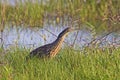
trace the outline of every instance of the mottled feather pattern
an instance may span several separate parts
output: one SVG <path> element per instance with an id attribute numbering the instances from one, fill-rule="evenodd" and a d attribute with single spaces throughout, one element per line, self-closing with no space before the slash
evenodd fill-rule
<path id="1" fill-rule="evenodd" d="M 53 42 L 49 44 L 47 44 L 37 48 L 30 52 L 29 57 L 37 56 L 38 57 L 50 57 L 50 58 L 55 56 L 59 51 L 60 50 L 65 37 L 67 34 L 69 32 L 73 30 L 71 27 L 69 27 L 64 30 L 59 34 L 57 39 Z"/>

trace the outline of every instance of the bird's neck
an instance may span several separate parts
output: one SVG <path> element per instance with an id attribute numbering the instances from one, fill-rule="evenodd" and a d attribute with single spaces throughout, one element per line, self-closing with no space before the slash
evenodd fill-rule
<path id="1" fill-rule="evenodd" d="M 59 37 L 55 40 L 56 44 L 60 46 L 60 44 L 61 46 L 67 34 L 66 34 L 62 36 L 57 36 Z"/>
<path id="2" fill-rule="evenodd" d="M 54 45 L 53 47 L 53 51 L 52 52 L 54 53 L 49 53 L 52 55 L 50 56 L 55 56 L 61 48 L 63 42 L 66 35 L 66 34 L 62 35 L 59 35 L 58 37 L 53 44 Z"/>

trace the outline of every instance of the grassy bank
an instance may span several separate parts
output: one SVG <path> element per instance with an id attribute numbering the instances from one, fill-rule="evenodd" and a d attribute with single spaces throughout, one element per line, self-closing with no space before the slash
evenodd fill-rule
<path id="1" fill-rule="evenodd" d="M 109 50 L 106 49 L 104 52 L 100 50 L 86 50 L 86 54 L 83 53 L 85 52 L 76 51 L 69 49 L 65 49 L 60 51 L 59 55 L 52 59 L 39 59 L 35 58 L 30 60 L 26 62 L 24 59 L 25 57 L 29 52 L 29 51 L 18 49 L 10 53 L 8 50 L 8 54 L 3 58 L 4 65 L 0 65 L 0 80 L 39 80 L 119 80 L 120 78 L 120 59 L 119 61 L 120 55 L 120 49 L 113 50 L 113 54 L 111 54 Z"/>

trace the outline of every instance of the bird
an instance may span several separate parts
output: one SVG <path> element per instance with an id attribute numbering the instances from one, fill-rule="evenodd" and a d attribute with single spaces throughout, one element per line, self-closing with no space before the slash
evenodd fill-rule
<path id="1" fill-rule="evenodd" d="M 56 40 L 51 43 L 41 46 L 35 49 L 30 52 L 29 57 L 30 58 L 34 57 L 34 56 L 43 58 L 47 57 L 48 58 L 52 58 L 56 56 L 60 50 L 63 42 L 65 38 L 68 34 L 70 32 L 74 30 L 74 28 L 72 27 L 68 27 L 64 29 L 58 36 Z"/>

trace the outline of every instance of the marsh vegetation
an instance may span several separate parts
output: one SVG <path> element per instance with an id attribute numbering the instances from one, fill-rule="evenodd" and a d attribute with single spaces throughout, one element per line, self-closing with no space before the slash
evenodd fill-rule
<path id="1" fill-rule="evenodd" d="M 10 54 L 7 54 L 4 58 L 4 59 L 0 57 L 0 59 L 2 59 L 4 63 L 3 62 L 0 66 L 0 79 L 3 80 L 7 80 L 11 79 L 14 80 L 18 79 L 17 80 L 21 79 L 26 80 L 34 79 L 39 80 L 51 80 L 56 79 L 61 80 L 66 79 L 75 80 L 82 79 L 89 80 L 87 79 L 92 80 L 108 79 L 117 80 L 115 79 L 120 79 L 120 75 L 119 77 L 120 71 L 120 63 L 119 59 L 120 55 L 120 49 L 114 49 L 112 55 L 107 48 L 105 51 L 102 51 L 98 49 L 92 50 L 86 49 L 87 54 L 83 54 L 83 52 L 75 51 L 76 50 L 66 48 L 60 51 L 59 55 L 52 59 L 42 59 L 34 58 L 30 60 L 27 62 L 25 61 L 25 57 L 29 52 L 29 50 L 25 51 L 27 50 L 18 49 L 13 52 L 7 52 Z"/>
<path id="2" fill-rule="evenodd" d="M 105 0 L 107 1 L 101 0 L 47 0 L 0 0 L 0 56 L 0 80 L 52 80 L 56 79 L 61 80 L 77 80 L 81 79 L 88 80 L 102 80 L 100 79 L 107 80 L 119 80 L 120 78 L 120 59 L 119 61 L 120 55 L 120 5 L 120 0 Z M 14 34 L 18 34 L 18 38 L 22 39 L 24 41 L 23 35 L 25 36 L 26 31 L 27 37 L 25 38 L 30 39 L 27 35 L 32 35 L 27 33 L 31 33 L 33 29 L 36 33 L 37 35 L 39 31 L 41 31 L 41 34 L 39 34 L 42 38 L 40 44 L 36 44 L 40 45 L 45 42 L 46 42 L 47 38 L 43 35 L 47 32 L 42 32 L 42 31 L 37 28 L 46 30 L 46 31 L 55 36 L 59 33 L 52 33 L 56 31 L 55 30 L 55 28 L 47 28 L 51 26 L 51 25 L 55 27 L 55 26 L 60 27 L 79 27 L 80 31 L 85 30 L 86 32 L 90 32 L 90 35 L 84 35 L 78 30 L 74 35 L 69 37 L 75 37 L 73 38 L 69 38 L 72 44 L 73 45 L 64 46 L 57 56 L 55 58 L 51 59 L 42 59 L 34 58 L 30 60 L 27 63 L 25 60 L 25 56 L 28 55 L 31 50 L 31 48 L 21 47 L 23 48 L 16 46 L 17 42 L 22 42 L 17 40 L 16 38 L 15 44 L 16 42 L 16 45 L 8 48 L 4 47 L 5 41 L 12 41 Z M 78 45 L 83 45 L 78 43 L 82 42 L 82 37 L 88 37 L 83 39 L 85 39 L 89 38 L 89 41 L 85 43 L 85 45 L 81 47 L 78 47 Z M 12 34 L 12 38 L 5 38 L 8 34 Z M 101 44 L 104 45 L 107 43 L 109 44 L 106 46 L 101 46 Z M 35 42 L 39 41 L 38 36 L 34 38 L 38 39 Z M 55 32 L 60 32 L 62 29 L 58 28 L 60 29 L 59 30 Z M 9 33 L 9 31 L 14 32 L 16 33 Z M 36 47 L 37 46 L 33 46 L 32 49 Z M 25 43 L 29 42 L 30 41 L 26 41 Z M 92 35 L 92 38 L 89 36 Z M 48 40 L 48 42 L 52 40 Z M 63 43 L 67 44 L 66 42 Z M 27 29 L 30 29 L 30 31 Z M 24 31 L 24 33 L 21 32 Z M 74 44 L 76 43 L 77 45 Z"/>

